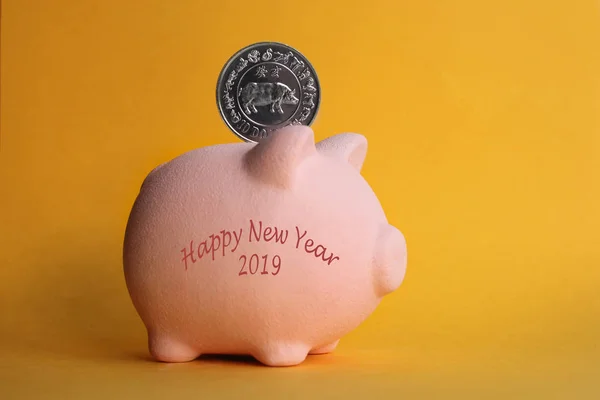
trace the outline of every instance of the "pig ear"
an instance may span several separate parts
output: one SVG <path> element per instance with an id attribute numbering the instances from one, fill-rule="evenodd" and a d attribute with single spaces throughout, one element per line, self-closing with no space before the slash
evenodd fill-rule
<path id="1" fill-rule="evenodd" d="M 302 125 L 289 125 L 278 130 L 271 132 L 268 137 L 256 144 L 246 155 L 246 166 L 249 173 L 264 182 L 268 182 L 277 186 L 285 188 L 289 188 L 293 185 L 296 172 L 300 164 L 307 158 L 316 153 L 314 138 L 314 133 L 310 127 Z"/>
<path id="2" fill-rule="evenodd" d="M 325 139 L 317 143 L 316 147 L 318 151 L 325 155 L 341 159 L 347 162 L 359 172 L 362 168 L 366 157 L 367 147 L 367 139 L 362 135 L 354 133 L 341 133 Z"/>

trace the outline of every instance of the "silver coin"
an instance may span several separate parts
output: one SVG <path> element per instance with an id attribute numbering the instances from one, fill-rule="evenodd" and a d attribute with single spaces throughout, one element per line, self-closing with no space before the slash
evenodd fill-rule
<path id="1" fill-rule="evenodd" d="M 248 142 L 256 143 L 268 136 L 271 131 L 292 124 L 311 125 L 314 121 L 320 105 L 320 86 L 316 72 L 308 60 L 299 52 L 293 48 L 284 44 L 275 42 L 260 42 L 248 46 L 240 50 L 227 61 L 220 74 L 217 84 L 217 104 L 221 116 L 229 128 L 240 138 Z"/>

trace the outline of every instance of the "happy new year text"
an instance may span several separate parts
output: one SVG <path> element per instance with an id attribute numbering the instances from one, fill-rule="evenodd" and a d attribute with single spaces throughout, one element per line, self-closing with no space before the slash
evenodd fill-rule
<path id="1" fill-rule="evenodd" d="M 180 250 L 182 262 L 186 271 L 191 266 L 202 260 L 214 261 L 220 257 L 224 257 L 237 251 L 241 242 L 253 243 L 264 242 L 280 246 L 286 246 L 291 250 L 303 251 L 308 254 L 329 265 L 341 258 L 328 250 L 326 246 L 318 243 L 311 237 L 307 231 L 295 226 L 290 235 L 290 230 L 264 224 L 262 220 L 255 221 L 250 218 L 248 226 L 233 230 L 219 230 L 204 238 L 198 242 L 193 239 L 186 246 Z M 279 254 L 265 255 L 253 254 L 249 255 L 243 254 L 238 258 L 243 264 L 238 275 L 254 275 L 259 269 L 259 260 L 262 267 L 261 275 L 269 274 L 269 266 L 277 271 L 271 275 L 277 275 L 282 265 L 282 258 Z M 280 252 L 286 251 L 282 247 Z"/>

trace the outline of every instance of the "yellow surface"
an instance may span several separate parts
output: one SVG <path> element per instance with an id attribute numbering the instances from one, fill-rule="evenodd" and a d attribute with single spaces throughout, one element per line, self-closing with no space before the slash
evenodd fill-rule
<path id="1" fill-rule="evenodd" d="M 2 104 L 0 178 L 0 399 L 46 399 L 231 398 L 314 398 L 343 396 L 361 398 L 600 399 L 600 3 L 596 1 L 276 1 L 232 1 L 4 0 L 2 6 Z M 245 360 L 203 359 L 184 365 L 158 364 L 147 359 L 145 331 L 129 300 L 122 275 L 121 244 L 128 213 L 143 178 L 151 168 L 190 149 L 211 144 L 237 141 L 221 121 L 214 102 L 217 75 L 228 56 L 247 44 L 264 40 L 283 41 L 301 50 L 317 68 L 324 95 L 315 130 L 318 139 L 346 130 L 366 134 L 370 147 L 363 173 L 380 197 L 391 222 L 405 232 L 410 256 L 406 281 L 363 325 L 343 339 L 335 354 L 310 358 L 298 368 L 265 369 Z"/>

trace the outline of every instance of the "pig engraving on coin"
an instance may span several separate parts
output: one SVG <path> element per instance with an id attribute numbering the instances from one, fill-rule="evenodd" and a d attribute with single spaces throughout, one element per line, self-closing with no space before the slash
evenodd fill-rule
<path id="1" fill-rule="evenodd" d="M 286 45 L 275 42 L 261 42 L 243 48 L 230 58 L 222 70 L 217 83 L 217 103 L 220 114 L 226 124 L 238 137 L 247 142 L 257 143 L 268 136 L 270 132 L 288 125 L 312 125 L 318 112 L 320 101 L 320 85 L 314 69 L 308 60 L 296 50 Z"/>
<path id="2" fill-rule="evenodd" d="M 262 83 L 250 82 L 240 90 L 239 96 L 246 114 L 258 113 L 256 106 L 261 106 L 270 105 L 270 112 L 274 114 L 276 110 L 279 114 L 284 114 L 281 104 L 290 105 L 297 105 L 299 100 L 295 95 L 295 89 L 291 89 L 283 83 L 277 82 L 273 83 L 269 82 Z"/>

